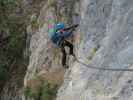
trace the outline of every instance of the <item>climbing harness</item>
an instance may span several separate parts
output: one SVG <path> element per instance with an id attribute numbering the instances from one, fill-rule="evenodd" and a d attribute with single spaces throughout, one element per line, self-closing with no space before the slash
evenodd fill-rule
<path id="1" fill-rule="evenodd" d="M 85 63 L 79 60 L 75 57 L 76 61 L 81 64 L 87 67 L 88 68 L 96 70 L 103 70 L 116 71 L 124 71 L 133 72 L 133 69 L 127 69 L 115 68 L 104 68 L 107 66 L 105 66 L 101 68 L 96 67 L 92 65 L 85 64 Z M 108 65 L 108 67 L 109 67 L 109 66 Z"/>

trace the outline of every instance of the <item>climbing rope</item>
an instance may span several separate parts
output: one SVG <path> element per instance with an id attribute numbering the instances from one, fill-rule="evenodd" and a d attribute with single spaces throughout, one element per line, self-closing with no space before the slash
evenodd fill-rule
<path id="1" fill-rule="evenodd" d="M 104 68 L 107 67 L 107 66 L 105 66 L 101 68 L 96 67 L 92 65 L 85 64 L 85 63 L 79 60 L 75 57 L 77 62 L 87 67 L 88 68 L 98 70 L 103 70 L 116 71 L 124 71 L 133 72 L 133 69 L 127 69 L 115 68 Z M 110 66 L 108 66 L 108 67 L 109 67 Z"/>

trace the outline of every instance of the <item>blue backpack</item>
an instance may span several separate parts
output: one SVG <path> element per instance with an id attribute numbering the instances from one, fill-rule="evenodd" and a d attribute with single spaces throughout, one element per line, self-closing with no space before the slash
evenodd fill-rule
<path id="1" fill-rule="evenodd" d="M 64 31 L 62 31 L 64 32 L 60 31 L 64 29 L 64 24 L 63 23 L 59 23 L 55 25 L 53 25 L 51 29 L 48 29 L 48 31 L 49 35 L 48 33 L 49 37 L 54 44 L 59 45 L 60 41 L 64 38 L 65 38 L 69 37 L 72 33 Z"/>

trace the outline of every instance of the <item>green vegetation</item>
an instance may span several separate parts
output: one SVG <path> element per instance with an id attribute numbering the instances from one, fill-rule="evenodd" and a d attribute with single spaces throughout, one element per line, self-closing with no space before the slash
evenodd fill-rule
<path id="1" fill-rule="evenodd" d="M 89 56 L 88 57 L 89 62 L 91 59 L 92 61 L 92 59 L 94 56 L 97 50 L 97 48 L 92 48 L 91 51 L 91 55 Z"/>
<path id="2" fill-rule="evenodd" d="M 42 91 L 41 89 L 42 94 L 41 92 L 42 96 L 41 94 L 41 100 L 52 100 L 56 97 L 58 86 L 56 85 L 52 85 L 48 83 L 45 83 L 43 86 Z"/>
<path id="3" fill-rule="evenodd" d="M 37 15 L 35 14 L 31 16 L 31 25 L 33 29 L 38 29 L 39 27 L 39 23 L 37 19 Z"/>
<path id="4" fill-rule="evenodd" d="M 56 7 L 56 0 L 48 0 L 48 6 L 52 7 Z"/>
<path id="5" fill-rule="evenodd" d="M 13 64 L 19 63 L 23 61 L 23 51 L 25 47 L 26 35 L 25 37 L 26 30 L 26 26 L 24 22 L 19 19 L 15 13 L 15 9 L 17 9 L 19 5 L 20 0 L 0 0 L 0 32 L 1 37 L 0 38 L 1 39 L 0 42 L 0 81 L 2 81 L 8 78 L 10 71 L 11 68 L 9 67 L 13 67 L 12 63 Z"/>
<path id="6" fill-rule="evenodd" d="M 25 87 L 24 89 L 24 93 L 25 97 L 29 97 L 32 98 L 34 96 L 30 88 L 29 87 Z"/>
<path id="7" fill-rule="evenodd" d="M 0 65 L 0 80 L 4 80 L 3 81 L 7 79 L 8 75 L 7 68 L 5 65 Z"/>
<path id="8" fill-rule="evenodd" d="M 100 47 L 94 47 L 93 49 L 92 47 L 90 54 L 87 58 L 87 63 L 89 64 L 95 55 L 97 51 L 99 48 Z"/>
<path id="9" fill-rule="evenodd" d="M 24 88 L 24 95 L 28 98 L 32 98 L 34 100 L 54 100 L 55 96 L 56 97 L 58 86 L 57 85 L 53 85 L 47 82 L 43 83 L 45 84 L 41 84 L 43 85 L 41 86 L 36 90 L 35 88 L 35 90 L 29 87 Z"/>

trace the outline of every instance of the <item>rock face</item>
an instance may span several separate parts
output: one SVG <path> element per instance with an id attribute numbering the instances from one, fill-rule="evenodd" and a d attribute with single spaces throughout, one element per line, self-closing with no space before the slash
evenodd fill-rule
<path id="1" fill-rule="evenodd" d="M 133 65 L 133 32 L 132 34 L 133 28 L 133 8 L 132 10 L 133 1 L 131 0 L 82 0 L 81 3 L 81 22 L 80 26 L 81 30 L 81 40 L 80 45 L 78 51 L 78 58 L 83 62 L 86 64 L 90 64 L 96 67 L 101 68 L 114 68 L 118 69 L 119 68 L 131 69 L 133 68 L 132 63 Z M 90 69 L 85 66 L 84 65 L 77 62 L 73 63 L 75 64 L 70 68 L 71 71 L 69 75 L 66 75 L 66 78 L 63 85 L 62 86 L 59 91 L 58 94 L 57 100 L 132 100 L 133 96 L 133 72 L 119 71 L 100 70 L 96 70 Z"/>
<path id="2" fill-rule="evenodd" d="M 56 47 L 58 46 L 53 45 L 49 39 L 48 34 L 48 26 L 50 26 L 54 24 L 54 23 L 58 21 L 62 21 L 66 23 L 67 25 L 72 23 L 72 22 L 75 23 L 76 24 L 77 22 L 75 18 L 79 17 L 76 13 L 80 9 L 74 10 L 73 8 L 79 3 L 74 0 L 73 1 L 61 0 L 60 1 L 48 0 L 49 1 L 45 1 L 45 3 L 43 7 L 40 11 L 40 14 L 36 16 L 35 14 L 31 17 L 32 21 L 34 19 L 35 24 L 28 26 L 27 30 L 28 34 L 29 48 L 30 54 L 30 58 L 28 67 L 26 75 L 24 81 L 24 86 L 27 88 L 25 89 L 30 88 L 31 92 L 32 91 L 38 92 L 36 93 L 36 97 L 30 97 L 32 98 L 26 97 L 25 96 L 24 100 L 31 100 L 31 98 L 35 100 L 38 98 L 47 99 L 42 96 L 45 93 L 41 93 L 40 97 L 38 94 L 41 91 L 36 91 L 35 88 L 40 88 L 43 83 L 41 82 L 47 82 L 53 85 L 55 85 L 59 86 L 63 83 L 65 70 L 61 65 L 61 53 L 59 48 Z M 75 6 L 71 5 L 75 2 Z M 70 64 L 72 64 L 72 60 L 71 59 Z M 73 18 L 75 21 L 73 22 Z M 71 14 L 74 13 L 76 14 Z M 35 26 L 37 25 L 38 27 Z"/>
<path id="3" fill-rule="evenodd" d="M 39 18 L 40 22 L 45 23 L 37 32 L 31 32 L 30 45 L 30 50 L 31 54 L 30 59 L 28 70 L 25 79 L 25 86 L 33 82 L 29 82 L 33 79 L 34 75 L 46 76 L 44 80 L 48 79 L 47 80 L 55 84 L 55 79 L 54 82 L 52 77 L 56 78 L 53 76 L 61 77 L 56 80 L 63 80 L 64 70 L 61 66 L 60 63 L 61 56 L 59 50 L 54 48 L 53 49 L 49 48 L 48 39 L 46 29 L 47 23 L 41 19 L 46 17 L 44 16 L 55 16 L 56 21 L 64 21 L 69 24 L 78 22 L 81 17 L 80 24 L 80 40 L 77 38 L 79 42 L 74 43 L 76 49 L 75 50 L 78 59 L 86 64 L 93 66 L 97 67 L 98 69 L 90 69 L 85 66 L 77 61 L 73 62 L 70 61 L 70 68 L 66 72 L 64 78 L 64 82 L 58 92 L 57 96 L 57 100 L 132 100 L 133 84 L 133 77 L 132 79 L 133 74 L 131 71 L 105 70 L 99 70 L 101 68 L 109 69 L 113 68 L 114 69 L 132 69 L 133 59 L 132 54 L 133 56 L 133 34 L 132 32 L 133 12 L 132 8 L 133 2 L 132 0 L 84 0 L 80 1 L 70 0 L 72 1 L 64 0 L 59 0 L 56 4 L 56 10 L 54 6 L 46 8 L 46 4 L 41 11 L 40 17 Z M 78 13 L 79 15 L 75 17 L 72 13 Z M 63 81 L 57 81 L 56 84 L 61 84 Z M 51 78 L 46 77 L 51 75 Z"/>
<path id="4" fill-rule="evenodd" d="M 133 69 L 133 32 L 133 0 L 36 0 L 23 0 L 26 10 L 29 6 L 31 9 L 34 2 L 33 8 L 35 8 L 32 13 L 29 9 L 28 13 L 32 14 L 30 23 L 28 24 L 27 31 L 27 43 L 29 50 L 29 63 L 24 80 L 24 89 L 17 84 L 18 83 L 13 84 L 14 79 L 16 78 L 15 76 L 10 79 L 13 86 L 8 83 L 3 87 L 5 87 L 2 93 L 1 99 L 4 100 L 52 100 L 54 96 L 57 100 L 132 100 L 133 96 L 133 74 L 132 70 L 125 70 L 128 69 Z M 61 65 L 61 54 L 60 49 L 52 45 L 48 37 L 48 32 L 47 32 L 49 24 L 53 24 L 62 21 L 68 26 L 71 24 L 76 24 L 80 22 L 80 26 L 74 34 L 73 43 L 75 47 L 74 51 L 79 61 L 74 61 L 71 58 L 67 61 L 70 67 L 69 69 L 64 69 Z M 42 85 L 47 82 L 53 85 L 52 86 L 56 85 L 59 89 L 56 97 L 52 94 L 52 99 L 46 95 L 46 91 L 43 91 L 49 87 L 44 87 L 42 94 Z M 112 70 L 102 70 L 104 69 L 114 69 Z M 13 91 L 10 91 L 10 86 Z M 22 87 L 22 78 L 21 80 L 21 85 Z M 25 92 L 23 97 L 23 90 Z M 122 71 L 119 69 L 125 69 Z M 92 69 L 95 67 L 96 69 Z M 21 78 L 25 76 L 23 75 Z M 14 91 L 18 93 L 12 92 Z"/>

